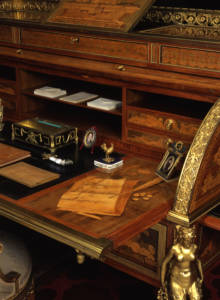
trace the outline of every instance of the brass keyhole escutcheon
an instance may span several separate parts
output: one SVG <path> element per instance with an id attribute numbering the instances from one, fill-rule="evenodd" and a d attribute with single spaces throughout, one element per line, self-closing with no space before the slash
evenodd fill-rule
<path id="1" fill-rule="evenodd" d="M 74 36 L 70 37 L 70 43 L 73 44 L 78 44 L 79 42 L 79 37 L 72 37 Z"/>
<path id="2" fill-rule="evenodd" d="M 168 148 L 170 144 L 174 143 L 173 142 L 173 140 L 169 138 L 165 141 L 165 147 Z"/>
<path id="3" fill-rule="evenodd" d="M 124 65 L 119 65 L 118 67 L 117 65 L 117 70 L 121 71 L 125 71 L 126 69 Z"/>
<path id="4" fill-rule="evenodd" d="M 17 49 L 16 52 L 16 54 L 23 54 L 23 53 L 22 49 Z"/>
<path id="5" fill-rule="evenodd" d="M 175 121 L 171 119 L 167 119 L 165 122 L 165 126 L 167 130 L 172 130 L 175 122 L 173 122 Z"/>

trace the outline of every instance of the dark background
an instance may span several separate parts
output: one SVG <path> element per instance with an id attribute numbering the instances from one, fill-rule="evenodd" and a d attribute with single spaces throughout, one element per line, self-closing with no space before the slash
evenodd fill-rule
<path id="1" fill-rule="evenodd" d="M 185 0 L 156 0 L 154 4 L 154 5 L 159 6 L 166 6 L 175 7 L 190 8 L 209 9 L 217 10 L 220 9 L 220 5 L 219 1 L 216 1 L 216 2 L 212 0 L 211 1 L 203 0 L 189 0 L 191 1 Z"/>

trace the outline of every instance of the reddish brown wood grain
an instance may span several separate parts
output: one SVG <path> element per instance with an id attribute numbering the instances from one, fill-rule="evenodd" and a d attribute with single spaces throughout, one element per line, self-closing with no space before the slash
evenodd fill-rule
<path id="1" fill-rule="evenodd" d="M 141 198 L 137 201 L 129 199 L 127 205 L 123 214 L 119 217 L 105 216 L 101 216 L 101 220 L 98 220 L 67 211 L 57 210 L 57 204 L 62 194 L 73 184 L 75 180 L 79 180 L 87 175 L 86 174 L 79 177 L 60 184 L 48 189 L 44 190 L 20 200 L 14 201 L 15 204 L 28 212 L 29 211 L 36 215 L 56 222 L 56 223 L 96 238 L 105 238 L 110 239 L 117 245 L 124 240 L 129 238 L 139 232 L 156 223 L 165 216 L 174 198 L 176 183 L 170 185 L 165 182 L 162 182 L 145 190 L 144 188 L 139 191 L 151 194 L 152 198 L 147 201 Z M 128 178 L 136 178 L 140 187 L 145 183 L 155 177 L 154 173 L 155 163 L 146 160 L 136 159 L 131 159 L 125 162 L 125 167 L 112 175 L 113 177 L 121 176 L 125 176 Z M 94 171 L 91 173 L 98 172 L 99 171 Z"/>
<path id="2" fill-rule="evenodd" d="M 220 218 L 215 217 L 210 215 L 208 215 L 206 216 L 201 219 L 201 223 L 206 226 L 214 229 L 220 231 Z"/>

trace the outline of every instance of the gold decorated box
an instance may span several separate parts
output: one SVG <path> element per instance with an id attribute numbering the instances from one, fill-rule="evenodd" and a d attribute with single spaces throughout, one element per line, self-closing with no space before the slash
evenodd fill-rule
<path id="1" fill-rule="evenodd" d="M 49 150 L 52 153 L 56 152 L 57 149 L 67 146 L 73 143 L 78 143 L 77 128 L 59 122 L 55 122 L 50 120 L 41 119 L 36 117 L 37 118 L 28 119 L 12 124 L 12 140 L 16 140 L 21 142 L 35 146 Z"/>

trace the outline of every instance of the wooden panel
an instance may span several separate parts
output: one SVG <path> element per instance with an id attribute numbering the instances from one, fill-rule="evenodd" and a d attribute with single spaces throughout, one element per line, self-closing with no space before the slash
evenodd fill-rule
<path id="1" fill-rule="evenodd" d="M 205 70 L 216 71 L 220 71 L 220 51 L 217 51 L 193 48 L 185 48 L 170 46 L 163 46 L 163 44 L 160 48 L 160 58 L 161 56 L 160 64 L 172 66 L 176 66 L 196 69 Z"/>
<path id="2" fill-rule="evenodd" d="M 167 149 L 167 143 L 170 137 L 168 136 L 170 135 L 162 135 L 149 132 L 143 132 L 138 130 L 128 129 L 127 140 L 130 142 L 134 143 L 138 143 L 144 145 L 153 147 L 158 148 L 164 151 Z"/>
<path id="3" fill-rule="evenodd" d="M 147 43 L 140 43 L 130 42 L 119 40 L 106 39 L 76 34 L 65 33 L 58 33 L 32 30 L 30 29 L 23 29 L 22 31 L 21 38 L 22 44 L 26 46 L 40 47 L 53 49 L 66 50 L 70 52 L 76 52 L 92 54 L 103 56 L 107 56 L 119 58 L 135 60 L 140 61 L 147 61 L 148 48 Z"/>
<path id="4" fill-rule="evenodd" d="M 107 29 L 114 29 L 122 31 L 127 31 L 136 25 L 137 22 L 151 6 L 155 0 L 127 0 L 122 1 L 118 0 L 111 1 L 101 0 L 92 0 L 84 2 L 80 0 L 73 0 L 69 1 L 62 1 L 58 7 L 49 19 L 49 22 L 61 23 L 65 24 L 78 25 L 84 26 L 95 27 Z"/>
<path id="5" fill-rule="evenodd" d="M 164 217 L 169 209 L 175 193 L 176 187 L 176 183 L 170 183 L 162 182 L 150 187 L 145 184 L 157 178 L 154 172 L 157 163 L 146 160 L 142 160 L 137 158 L 132 158 L 124 162 L 123 168 L 113 173 L 112 178 L 121 178 L 134 179 L 138 182 L 134 189 L 134 193 L 148 193 L 152 196 L 146 200 L 140 195 L 139 199 L 133 199 L 133 192 L 129 199 L 123 214 L 117 217 L 111 216 L 101 216 L 97 219 L 79 215 L 73 212 L 58 209 L 57 205 L 62 194 L 73 184 L 75 180 L 79 180 L 85 176 L 79 177 L 49 189 L 28 197 L 20 201 L 16 201 L 17 206 L 20 202 L 21 206 L 39 215 L 63 225 L 89 235 L 96 238 L 107 238 L 112 240 L 116 246 L 126 239 L 127 239 L 150 226 L 154 225 Z M 109 174 L 102 173 L 103 178 L 109 178 Z"/>
<path id="6" fill-rule="evenodd" d="M 60 177 L 60 175 L 56 173 L 40 168 L 34 166 L 25 162 L 22 161 L 17 163 L 4 167 L 0 169 L 0 175 L 27 186 L 31 188 L 41 185 L 48 182 L 56 179 Z"/>
<path id="7" fill-rule="evenodd" d="M 12 28 L 11 26 L 7 26 L 1 25 L 0 36 L 0 41 L 8 42 L 12 42 Z"/>
<path id="8" fill-rule="evenodd" d="M 20 39 L 20 34 L 19 36 L 20 30 L 20 28 L 18 27 L 9 26 L 5 25 L 1 25 L 0 36 L 0 43 L 1 41 L 4 42 L 15 43 L 19 43 Z"/>
<path id="9" fill-rule="evenodd" d="M 35 51 L 25 50 L 18 54 L 13 48 L 2 46 L 0 46 L 0 54 L 9 58 L 7 59 L 13 58 L 25 61 L 31 61 L 38 65 L 41 72 L 49 64 L 59 69 L 59 75 L 64 74 L 63 71 L 72 69 L 72 74 L 76 71 L 81 73 L 84 80 L 97 81 L 104 81 L 106 77 L 112 79 L 122 80 L 136 84 L 148 84 L 155 91 L 165 92 L 171 95 L 177 94 L 180 97 L 186 97 L 192 99 L 199 99 L 200 101 L 204 101 L 212 103 L 216 101 L 216 97 L 219 97 L 220 91 L 220 84 L 219 79 L 199 76 L 191 76 L 184 74 L 153 70 L 131 66 L 127 66 L 122 70 L 120 70 L 118 64 L 109 63 L 98 61 L 65 56 L 66 55 L 61 56 L 50 53 L 44 53 Z M 57 74 L 55 70 L 53 74 Z"/>
<path id="10" fill-rule="evenodd" d="M 0 144 L 0 167 L 2 167 L 24 159 L 31 156 L 31 154 L 29 151 L 25 150 L 12 146 L 1 143 Z M 2 168 L 1 168 L 0 171 L 4 169 Z M 18 176 L 20 175 L 22 174 L 18 174 Z"/>
<path id="11" fill-rule="evenodd" d="M 3 81 L 0 81 L 0 93 L 3 93 L 9 95 L 15 95 L 15 85 L 11 82 L 4 80 L 6 81 L 1 80 Z"/>
<path id="12" fill-rule="evenodd" d="M 203 226 L 201 243 L 199 253 L 199 257 L 202 263 L 203 269 L 203 271 L 210 267 L 210 264 L 220 260 L 220 245 L 219 232 L 220 228 L 214 228 L 218 230 L 213 230 L 211 225 L 211 228 L 205 227 L 210 224 L 205 223 L 206 226 Z M 218 221 L 220 219 L 218 218 L 214 218 Z"/>
<path id="13" fill-rule="evenodd" d="M 195 134 L 198 129 L 200 122 L 190 118 L 184 118 L 180 116 L 175 116 L 171 114 L 160 113 L 153 111 L 149 111 L 145 110 L 141 111 L 132 110 L 128 110 L 127 116 L 127 120 L 128 124 L 138 125 L 147 128 L 151 128 L 160 130 L 165 131 L 166 134 L 173 133 L 190 138 L 191 140 Z"/>
<path id="14" fill-rule="evenodd" d="M 215 216 L 210 215 L 206 215 L 203 219 L 202 217 L 201 223 L 206 226 L 214 229 L 217 231 L 220 231 L 220 218 L 216 218 Z"/>
<path id="15" fill-rule="evenodd" d="M 108 258 L 111 258 L 112 260 L 117 262 L 122 265 L 126 266 L 139 273 L 150 276 L 155 279 L 159 280 L 160 276 L 160 265 L 165 254 L 166 250 L 167 226 L 163 224 L 156 224 L 150 228 L 140 233 L 131 239 L 122 243 L 119 247 L 114 250 L 109 250 L 112 252 L 108 252 L 104 255 Z"/>

